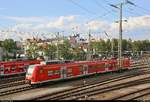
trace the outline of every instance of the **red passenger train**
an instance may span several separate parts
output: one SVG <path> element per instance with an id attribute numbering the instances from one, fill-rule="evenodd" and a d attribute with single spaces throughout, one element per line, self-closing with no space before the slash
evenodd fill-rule
<path id="1" fill-rule="evenodd" d="M 40 64 L 41 61 L 37 60 L 25 60 L 21 61 L 12 61 L 4 62 L 0 62 L 0 77 L 8 76 L 13 75 L 26 73 L 27 69 L 28 66 L 34 64 Z"/>
<path id="2" fill-rule="evenodd" d="M 29 66 L 26 74 L 26 78 L 27 82 L 28 82 L 32 85 L 39 84 L 51 81 L 56 81 L 64 79 L 68 79 L 75 78 L 87 75 L 89 75 L 97 73 L 102 73 L 116 71 L 121 70 L 117 68 L 117 60 L 113 59 L 113 60 L 95 61 L 88 61 L 72 62 L 66 63 L 52 64 L 46 65 L 48 64 L 41 64 L 31 65 Z M 130 65 L 130 60 L 126 58 L 126 59 L 123 60 L 123 69 L 128 69 Z"/>

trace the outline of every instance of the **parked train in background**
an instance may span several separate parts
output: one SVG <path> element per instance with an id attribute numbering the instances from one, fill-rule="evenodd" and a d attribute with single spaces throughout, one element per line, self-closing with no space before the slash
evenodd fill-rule
<path id="1" fill-rule="evenodd" d="M 117 61 L 116 59 L 109 59 L 111 60 L 95 61 L 86 61 L 72 62 L 56 64 L 49 64 L 51 65 L 45 64 L 40 64 L 30 65 L 27 71 L 26 75 L 26 79 L 29 84 L 34 85 L 45 83 L 45 82 L 56 81 L 67 79 L 75 78 L 98 73 L 102 73 L 116 71 L 120 70 L 117 66 L 118 66 Z M 123 66 L 121 70 L 127 69 L 129 69 L 130 64 L 130 60 L 128 58 L 124 58 L 123 61 L 122 66 Z"/>
<path id="2" fill-rule="evenodd" d="M 39 60 L 23 60 L 21 61 L 12 61 L 4 62 L 0 62 L 0 77 L 10 76 L 13 75 L 26 73 L 27 69 L 28 66 L 31 65 L 36 64 L 40 64 L 41 61 Z"/>
<path id="3" fill-rule="evenodd" d="M 46 64 L 48 65 L 53 64 L 58 64 L 67 63 L 71 62 L 66 60 L 65 61 L 55 60 L 50 61 L 36 60 L 18 60 L 14 61 L 2 62 L 0 62 L 0 77 L 9 76 L 19 74 L 25 74 L 29 65 L 40 64 Z"/>

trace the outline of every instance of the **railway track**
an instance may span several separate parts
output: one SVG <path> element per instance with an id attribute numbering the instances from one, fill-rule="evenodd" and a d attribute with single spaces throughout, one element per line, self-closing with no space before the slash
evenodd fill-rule
<path id="1" fill-rule="evenodd" d="M 16 77 L 5 79 L 1 79 L 0 82 L 1 86 L 0 84 L 0 90 L 2 88 L 6 88 L 7 87 L 19 85 L 24 84 L 25 80 L 25 76 L 19 76 L 21 77 Z M 141 64 L 136 64 L 131 66 L 131 68 L 139 68 L 144 67 L 142 68 L 150 67 L 145 63 Z M 18 83 L 18 84 L 17 85 L 17 83 Z"/>
<path id="2" fill-rule="evenodd" d="M 16 88 L 17 87 L 3 91 L 0 91 L 0 96 L 8 95 L 11 94 L 24 91 L 33 89 L 36 88 L 31 86 L 27 84 L 26 85 L 22 85 Z"/>
<path id="3" fill-rule="evenodd" d="M 72 94 L 71 97 L 67 96 L 68 97 L 64 97 L 64 96 L 58 99 L 68 100 L 75 99 L 83 99 L 88 98 L 86 96 L 90 97 L 89 98 L 94 95 L 106 93 L 111 91 L 120 89 L 121 88 L 129 87 L 130 85 L 130 87 L 136 85 L 142 84 L 145 83 L 149 83 L 150 81 L 149 77 L 150 78 L 149 76 L 148 78 L 144 78 L 139 80 L 129 81 L 130 82 L 121 83 L 113 85 L 108 85 L 104 84 L 102 85 L 106 85 L 107 87 L 103 87 L 101 86 L 102 84 L 99 85 L 95 85 L 95 86 L 91 88 L 91 87 L 87 89 L 85 89 L 85 88 L 80 91 L 81 92 L 76 92 L 76 94 Z M 74 96 L 76 97 L 73 97 Z"/>
<path id="4" fill-rule="evenodd" d="M 5 76 L 0 76 L 0 79 L 8 79 L 17 77 L 24 76 L 25 76 L 25 73 L 20 73 L 22 74 L 17 74 Z"/>
<path id="5" fill-rule="evenodd" d="M 112 98 L 114 100 L 136 100 L 141 99 L 139 98 L 147 95 L 150 95 L 150 87 L 147 88 L 143 88 L 145 89 L 138 90 L 134 92 L 127 93 L 127 94 L 116 97 Z"/>
<path id="6" fill-rule="evenodd" d="M 90 89 L 94 87 L 98 87 L 95 85 L 99 85 L 99 86 L 108 84 L 113 82 L 120 81 L 124 79 L 131 78 L 137 76 L 138 76 L 143 73 L 143 74 L 146 73 L 150 73 L 150 72 L 144 71 L 146 72 L 139 72 L 132 74 L 134 73 L 130 74 L 132 73 L 128 73 L 128 75 L 126 74 L 127 75 L 122 75 L 115 77 L 105 80 L 104 80 L 90 84 L 85 85 L 81 85 L 77 87 L 73 88 L 63 91 L 49 94 L 45 96 L 43 96 L 36 98 L 30 100 L 44 100 L 51 99 L 49 100 L 61 99 L 68 98 L 70 96 L 75 96 L 71 94 L 73 94 L 73 93 L 77 95 L 79 95 L 78 91 L 79 92 L 80 92 L 84 90 L 86 90 L 87 86 L 89 90 Z M 87 93 L 89 93 L 88 91 Z"/>
<path id="7" fill-rule="evenodd" d="M 131 99 L 136 100 L 150 100 L 150 89 L 146 89 L 148 90 L 144 90 L 146 91 L 141 93 L 140 91 L 140 96 L 134 97 Z"/>
<path id="8" fill-rule="evenodd" d="M 15 77 L 3 79 L 0 79 L 0 85 L 3 84 L 5 84 L 17 81 L 25 80 L 25 76 L 18 76 L 20 77 Z"/>
<path id="9" fill-rule="evenodd" d="M 1 78 L 3 77 L 0 77 L 0 84 L 2 84 L 16 81 L 24 80 L 25 79 L 25 75 L 24 74 L 22 75 L 18 76 L 20 75 L 14 76 L 11 77 L 11 76 L 4 78 L 6 77 Z M 145 61 L 141 60 L 143 61 L 139 60 L 141 61 L 132 62 L 131 68 L 133 65 L 133 67 L 137 66 L 141 66 L 147 64 L 147 61 Z"/>
<path id="10" fill-rule="evenodd" d="M 0 92 L 0 96 L 2 96 L 15 93 L 28 90 L 35 88 L 36 87 L 27 86 L 23 86 L 25 87 L 13 88 L 15 89 L 10 89 L 3 91 Z M 114 81 L 118 80 L 120 80 L 132 77 L 140 75 L 141 73 L 145 74 L 143 73 L 148 73 L 147 70 L 147 69 L 144 70 L 144 68 L 147 68 L 150 66 L 145 63 L 147 62 L 143 63 L 142 65 L 140 64 L 136 64 L 135 68 L 136 67 L 138 70 L 137 66 L 138 66 L 140 70 L 142 66 L 143 68 L 139 73 L 138 71 L 134 74 L 127 76 L 123 78 L 121 78 L 121 76 L 118 76 L 118 79 L 114 80 Z M 0 85 L 0 89 L 14 86 L 22 85 L 26 82 L 23 80 L 21 81 L 13 82 L 6 84 Z M 116 78 L 113 77 L 114 78 L 110 79 L 108 80 L 104 80 L 100 82 L 110 81 L 111 80 L 113 82 L 112 80 Z M 85 85 L 81 85 L 83 86 L 76 87 L 76 89 L 80 88 L 85 87 Z M 133 71 L 134 73 L 135 70 L 131 70 L 131 73 Z M 143 66 L 144 65 L 146 66 Z M 123 74 L 122 76 L 123 77 Z M 94 86 L 94 83 L 93 84 Z M 37 99 L 38 101 L 38 98 Z"/>
<path id="11" fill-rule="evenodd" d="M 25 80 L 22 81 L 14 82 L 6 84 L 0 86 L 0 89 L 4 88 L 2 89 L 5 91 L 1 91 L 0 94 L 0 96 L 11 94 L 23 91 L 31 89 L 32 89 L 34 88 L 30 86 L 24 87 L 19 88 L 21 87 L 18 88 L 8 89 L 5 90 L 3 89 L 10 87 L 14 87 L 14 86 L 18 87 L 17 86 L 25 84 Z M 138 73 L 139 72 L 135 73 L 138 75 L 140 73 L 145 71 L 144 68 L 142 72 L 142 70 Z M 128 74 L 132 72 L 135 72 L 135 70 L 132 70 L 132 71 L 128 73 Z M 127 76 L 129 77 L 133 76 L 132 74 L 131 76 Z M 120 77 L 121 76 L 117 77 L 120 78 Z M 127 77 L 126 76 L 126 78 L 127 78 Z"/>
<path id="12" fill-rule="evenodd" d="M 25 80 L 21 80 L 21 81 L 10 82 L 6 84 L 5 82 L 5 84 L 1 84 L 0 87 L 0 89 L 9 87 L 21 85 L 25 84 Z"/>
<path id="13" fill-rule="evenodd" d="M 116 97 L 110 96 L 114 98 L 109 98 L 108 96 L 107 99 L 105 95 L 107 94 L 111 95 L 113 95 L 108 93 L 118 90 L 116 91 L 118 91 L 122 89 L 123 88 L 127 90 L 128 87 L 134 87 L 138 85 L 144 84 L 148 84 L 150 81 L 150 79 L 148 78 L 145 79 L 143 79 L 134 81 L 121 84 L 114 86 L 101 89 L 97 89 L 99 88 L 93 90 L 93 89 L 89 91 L 88 90 L 88 94 L 85 94 L 86 93 L 84 92 L 80 93 L 83 94 L 84 93 L 84 94 L 85 95 L 76 96 L 76 98 L 72 98 L 72 97 L 65 98 L 65 100 L 75 99 L 78 100 L 84 100 L 90 98 L 88 99 L 94 99 L 92 96 L 98 96 L 98 95 L 102 97 L 96 99 L 95 100 L 99 99 L 100 100 L 115 100 Z M 119 96 L 118 94 L 117 98 Z M 104 97 L 106 98 L 101 98 Z M 87 97 L 88 95 L 88 98 Z"/>

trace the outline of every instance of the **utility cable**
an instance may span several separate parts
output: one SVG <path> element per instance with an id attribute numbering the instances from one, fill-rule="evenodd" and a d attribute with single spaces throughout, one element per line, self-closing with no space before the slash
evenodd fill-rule
<path id="1" fill-rule="evenodd" d="M 83 10 L 91 14 L 95 14 L 94 15 L 97 13 L 91 11 L 86 8 L 82 6 L 76 2 L 72 0 L 68 0 L 68 1 L 77 6 Z"/>

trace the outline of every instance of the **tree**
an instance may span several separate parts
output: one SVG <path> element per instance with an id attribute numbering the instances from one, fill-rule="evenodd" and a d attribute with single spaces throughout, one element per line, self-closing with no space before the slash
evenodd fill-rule
<path id="1" fill-rule="evenodd" d="M 73 53 L 72 52 L 71 45 L 67 39 L 64 39 L 64 40 L 63 44 L 58 44 L 59 51 L 60 55 L 63 59 L 69 60 L 73 58 Z"/>
<path id="2" fill-rule="evenodd" d="M 2 40 L 0 46 L 4 48 L 6 55 L 5 57 L 4 55 L 4 59 L 7 60 L 10 58 L 15 58 L 16 54 L 16 48 L 17 50 L 16 42 L 12 39 L 5 39 L 3 42 Z M 8 53 L 13 53 L 13 56 L 9 56 Z"/>
<path id="3" fill-rule="evenodd" d="M 111 49 L 111 43 L 112 43 L 109 38 L 106 42 L 106 51 L 109 51 L 110 53 Z"/>
<path id="4" fill-rule="evenodd" d="M 56 56 L 56 52 L 55 54 L 56 50 L 56 45 L 48 44 L 47 48 L 45 49 L 43 49 L 43 50 L 45 54 L 45 56 L 51 57 L 50 58 L 51 60 L 55 58 Z"/>
<path id="5" fill-rule="evenodd" d="M 39 56 L 38 52 L 40 49 L 40 48 L 37 44 L 36 42 L 32 42 L 34 43 L 30 43 L 29 48 L 26 52 L 27 52 L 27 56 L 31 58 L 35 58 L 34 59 L 38 57 Z"/>
<path id="6" fill-rule="evenodd" d="M 5 50 L 9 51 L 7 52 L 12 52 L 17 49 L 16 42 L 12 39 L 7 39 L 2 42 L 2 47 L 6 49 Z"/>
<path id="7" fill-rule="evenodd" d="M 130 39 L 128 39 L 127 43 L 127 47 L 128 51 L 132 51 L 132 40 Z"/>
<path id="8" fill-rule="evenodd" d="M 3 41 L 0 41 L 0 47 L 2 47 L 2 45 Z"/>

